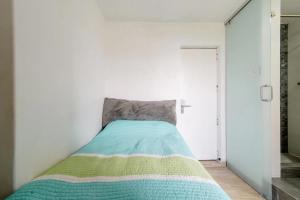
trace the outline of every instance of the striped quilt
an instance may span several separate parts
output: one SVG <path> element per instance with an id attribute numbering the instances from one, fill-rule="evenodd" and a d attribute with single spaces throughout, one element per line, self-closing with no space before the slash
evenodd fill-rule
<path id="1" fill-rule="evenodd" d="M 23 186 L 8 198 L 10 200 L 22 199 L 27 200 L 43 199 L 48 200 L 75 200 L 84 199 L 88 200 L 109 199 L 139 200 L 146 199 L 163 199 L 167 200 L 172 199 L 223 200 L 229 200 L 229 198 L 220 187 L 213 180 L 199 162 L 195 159 L 174 125 L 165 122 L 157 121 L 133 121 L 119 120 L 111 123 L 89 143 L 71 156 L 54 166 L 29 183 Z"/>

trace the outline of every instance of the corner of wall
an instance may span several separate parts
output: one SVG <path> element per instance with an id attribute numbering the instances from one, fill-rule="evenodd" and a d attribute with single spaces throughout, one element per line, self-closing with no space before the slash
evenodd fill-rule
<path id="1" fill-rule="evenodd" d="M 0 161 L 1 165 L 0 174 L 0 199 L 2 199 L 13 191 L 13 169 L 14 147 L 14 107 L 13 103 L 14 99 L 14 92 L 13 75 L 14 71 L 13 50 L 13 8 L 11 0 L 1 0 L 0 3 L 0 70 L 0 94 L 1 98 L 0 103 L 0 125 L 1 129 L 0 140 Z"/>

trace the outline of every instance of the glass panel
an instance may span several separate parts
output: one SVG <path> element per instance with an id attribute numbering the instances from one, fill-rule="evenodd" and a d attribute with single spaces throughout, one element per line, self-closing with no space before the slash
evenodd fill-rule
<path id="1" fill-rule="evenodd" d="M 228 166 L 237 173 L 259 192 L 268 198 L 271 198 L 271 160 L 270 111 L 270 93 L 271 87 L 269 87 L 270 79 L 270 12 L 270 1 L 252 0 L 226 27 L 226 82 L 227 80 L 226 104 L 227 158 Z M 261 94 L 263 97 L 266 101 L 261 101 Z M 268 85 L 265 87 L 260 87 L 263 85 Z"/>

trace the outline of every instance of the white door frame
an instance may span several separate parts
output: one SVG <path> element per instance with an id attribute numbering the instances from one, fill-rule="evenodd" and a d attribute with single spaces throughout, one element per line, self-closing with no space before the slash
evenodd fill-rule
<path id="1" fill-rule="evenodd" d="M 272 177 L 281 177 L 281 147 L 280 142 L 281 138 L 280 133 L 280 33 L 281 11 L 281 0 L 272 0 L 271 3 L 272 14 L 271 23 L 271 69 L 272 67 L 271 74 L 271 84 L 273 87 L 273 100 L 271 103 L 271 135 L 272 147 L 271 151 L 272 157 Z"/>
<path id="2" fill-rule="evenodd" d="M 218 119 L 217 132 L 217 139 L 218 137 L 217 146 L 217 152 L 218 150 L 217 156 L 218 160 L 223 163 L 223 162 L 226 163 L 226 139 L 225 118 L 225 69 L 221 69 L 220 58 L 220 47 L 218 46 L 181 46 L 180 49 L 215 49 L 217 53 L 216 57 L 217 61 L 217 81 L 216 86 L 218 86 L 218 88 L 216 88 L 217 96 L 217 105 L 216 122 L 216 124 Z"/>

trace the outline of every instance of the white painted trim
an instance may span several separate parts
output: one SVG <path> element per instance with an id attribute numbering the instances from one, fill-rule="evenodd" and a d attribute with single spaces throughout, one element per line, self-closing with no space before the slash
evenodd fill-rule
<path id="1" fill-rule="evenodd" d="M 218 151 L 219 153 L 218 158 L 221 163 L 226 163 L 227 160 L 226 155 L 227 150 L 226 145 L 227 145 L 226 140 L 226 126 L 225 128 L 226 122 L 226 79 L 226 75 L 225 62 L 223 66 L 221 62 L 223 59 L 224 61 L 225 55 L 222 55 L 221 47 L 217 46 L 216 45 L 217 53 L 217 84 L 219 85 L 218 92 L 218 106 L 217 111 L 218 111 L 217 115 L 219 119 L 218 134 Z"/>
<path id="2" fill-rule="evenodd" d="M 271 151 L 272 155 L 272 177 L 281 177 L 281 167 L 280 163 L 281 163 L 280 128 L 280 32 L 281 0 L 272 0 L 271 5 L 272 13 L 275 13 L 272 18 L 271 23 L 271 84 L 273 87 L 273 91 L 274 97 L 271 103 L 271 137 L 272 147 Z"/>
<path id="3" fill-rule="evenodd" d="M 224 145 L 222 142 L 223 135 L 222 134 L 222 125 L 224 120 L 221 114 L 221 110 L 222 106 L 221 102 L 222 98 L 222 91 L 221 93 L 222 85 L 221 79 L 220 56 L 220 52 L 219 48 L 216 49 L 217 69 L 217 82 L 218 88 L 216 88 L 217 90 L 217 113 L 218 123 L 217 127 L 218 141 L 218 145 L 217 149 L 218 153 L 218 160 L 223 162 L 222 159 L 222 146 Z"/>

